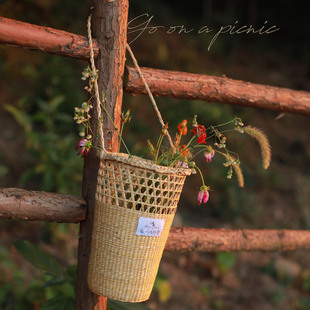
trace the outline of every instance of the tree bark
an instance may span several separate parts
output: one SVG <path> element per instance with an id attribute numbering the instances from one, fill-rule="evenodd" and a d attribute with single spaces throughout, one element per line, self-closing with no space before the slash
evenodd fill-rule
<path id="1" fill-rule="evenodd" d="M 57 55 L 82 59 L 89 59 L 90 56 L 88 44 L 88 40 L 86 37 L 47 27 L 43 27 L 6 18 L 0 17 L 0 43 L 15 47 L 19 47 L 51 53 Z M 98 48 L 96 44 L 94 44 L 94 52 L 96 56 L 98 53 Z"/>
<path id="2" fill-rule="evenodd" d="M 0 188 L 0 218 L 5 219 L 19 220 L 38 221 L 61 222 L 74 223 L 78 223 L 85 218 L 86 208 L 85 201 L 81 198 L 76 196 L 51 193 L 34 191 L 27 191 L 22 189 L 12 188 Z"/>
<path id="3" fill-rule="evenodd" d="M 310 92 L 298 91 L 289 89 L 256 84 L 238 80 L 234 80 L 226 77 L 219 77 L 187 73 L 146 68 L 140 68 L 148 84 L 153 95 L 158 96 L 185 99 L 227 103 L 236 105 L 267 109 L 276 111 L 297 113 L 310 115 Z M 129 93 L 140 94 L 147 94 L 144 85 L 136 69 L 131 67 L 126 67 L 124 85 L 124 91 Z"/>
<path id="4" fill-rule="evenodd" d="M 104 93 L 106 100 L 106 108 L 114 122 L 119 129 L 122 102 L 123 88 L 123 76 L 125 60 L 127 24 L 128 12 L 128 0 L 110 1 L 112 0 L 94 0 L 94 5 L 92 21 L 92 37 L 97 38 L 97 42 L 99 49 L 99 53 L 96 59 L 96 67 L 98 71 L 98 83 L 100 95 Z M 100 160 L 93 148 L 84 160 L 84 170 L 82 195 L 87 204 L 87 210 L 86 219 L 80 223 L 80 236 L 78 256 L 77 285 L 76 290 L 77 294 L 76 305 L 76 309 L 81 310 L 88 310 L 92 309 L 101 310 L 106 309 L 106 297 L 98 296 L 89 291 L 87 284 L 87 274 L 90 249 L 97 178 Z M 112 124 L 102 110 L 103 121 L 102 125 L 106 150 L 118 152 L 118 136 Z M 97 128 L 99 122 L 98 117 L 92 117 L 92 127 Z M 93 141 L 93 145 L 101 147 L 103 145 L 96 145 L 97 141 Z M 97 103 L 94 101 L 93 106 Z"/>
<path id="5" fill-rule="evenodd" d="M 310 231 L 298 230 L 253 230 L 245 229 L 241 230 L 225 229 L 207 229 L 185 228 L 171 228 L 165 249 L 167 251 L 190 252 L 194 251 L 211 252 L 221 252 L 250 251 L 282 251 L 305 250 L 310 250 Z"/>

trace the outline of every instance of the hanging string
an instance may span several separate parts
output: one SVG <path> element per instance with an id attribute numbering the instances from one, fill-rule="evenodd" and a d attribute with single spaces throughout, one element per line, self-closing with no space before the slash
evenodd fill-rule
<path id="1" fill-rule="evenodd" d="M 97 72 L 94 61 L 94 55 L 92 42 L 91 27 L 91 20 L 92 14 L 90 14 L 88 18 L 87 24 L 90 53 L 90 59 L 91 67 L 93 74 L 95 78 L 97 74 Z M 94 80 L 94 87 L 95 93 L 96 103 L 94 107 L 97 113 L 98 118 L 98 122 L 102 121 L 101 120 L 102 115 L 101 110 L 101 102 L 99 93 L 99 89 L 96 77 Z M 99 140 L 102 144 L 102 148 L 104 152 L 106 152 L 103 133 L 102 126 L 98 126 L 98 130 Z"/>
<path id="2" fill-rule="evenodd" d="M 107 152 L 104 146 L 104 137 L 102 127 L 100 124 L 101 120 L 101 108 L 102 108 L 109 119 L 118 135 L 119 139 L 122 143 L 126 150 L 128 155 L 131 156 L 131 154 L 122 137 L 111 116 L 107 110 L 104 103 L 101 102 L 99 93 L 99 89 L 97 81 L 98 77 L 97 72 L 94 61 L 94 56 L 92 44 L 91 27 L 91 15 L 88 18 L 87 27 L 88 25 L 88 34 L 90 50 L 90 56 L 91 68 L 93 72 L 93 76 L 97 78 L 94 79 L 94 83 L 96 102 L 95 109 L 96 109 L 98 117 L 98 121 L 99 123 L 97 127 L 99 138 L 99 140 L 102 145 L 102 150 L 103 152 Z"/>
<path id="3" fill-rule="evenodd" d="M 128 43 L 126 47 L 130 55 L 139 74 L 143 82 L 146 89 L 148 95 L 152 103 L 161 125 L 163 129 L 165 125 L 155 100 L 143 75 L 141 71 L 137 61 Z M 91 28 L 91 13 L 88 19 L 87 23 L 88 31 L 88 35 L 90 51 L 90 58 L 91 68 L 95 77 L 97 73 L 94 61 L 94 55 L 92 43 Z M 101 111 L 101 104 L 97 79 L 95 79 L 94 84 L 95 95 L 96 99 L 96 103 L 95 107 L 98 117 L 99 122 L 102 114 Z M 102 128 L 103 127 L 99 126 L 99 138 L 102 142 L 102 149 L 106 152 L 104 145 L 104 141 Z M 173 150 L 174 145 L 167 129 L 167 136 L 171 147 Z"/>
<path id="4" fill-rule="evenodd" d="M 152 103 L 160 122 L 163 129 L 165 126 L 165 125 L 160 112 L 157 105 L 155 100 L 144 77 L 142 73 L 135 57 L 128 43 L 127 42 L 126 47 L 130 55 L 139 74 L 143 82 L 146 89 L 148 95 Z M 168 137 L 171 148 L 174 149 L 174 145 L 172 141 L 171 137 L 168 131 L 167 132 L 167 137 Z"/>

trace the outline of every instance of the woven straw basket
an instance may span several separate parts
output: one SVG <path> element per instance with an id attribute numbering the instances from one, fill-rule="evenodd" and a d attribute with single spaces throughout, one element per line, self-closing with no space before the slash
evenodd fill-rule
<path id="1" fill-rule="evenodd" d="M 91 250 L 88 271 L 88 283 L 90 290 L 99 295 L 122 301 L 133 302 L 140 302 L 148 299 L 152 290 L 162 254 L 177 207 L 178 202 L 186 176 L 191 173 L 191 169 L 174 168 L 159 166 L 150 161 L 133 156 L 129 158 L 127 154 L 102 153 L 98 176 L 93 229 L 91 244 Z"/>

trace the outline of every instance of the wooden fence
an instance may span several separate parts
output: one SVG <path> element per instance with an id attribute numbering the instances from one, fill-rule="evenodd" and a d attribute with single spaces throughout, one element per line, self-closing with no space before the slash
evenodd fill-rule
<path id="1" fill-rule="evenodd" d="M 21 220 L 80 223 L 80 233 L 78 257 L 76 309 L 80 310 L 93 309 L 99 310 L 106 309 L 106 298 L 94 294 L 88 290 L 86 279 L 91 237 L 96 184 L 99 160 L 91 151 L 84 161 L 82 197 L 22 190 L 14 188 L 0 189 L 0 218 Z M 170 71 L 142 68 L 143 73 L 154 95 L 178 98 L 205 100 L 293 113 L 310 114 L 310 93 L 250 83 L 227 78 Z M 92 27 L 94 42 L 94 50 L 98 72 L 99 92 L 105 91 L 109 106 L 109 111 L 118 127 L 120 123 L 123 91 L 136 94 L 145 94 L 145 89 L 136 70 L 131 67 L 125 67 L 125 54 L 128 8 L 128 0 L 94 0 Z M 270 251 L 310 249 L 310 232 L 298 230 L 241 230 L 219 229 L 171 228 L 165 250 L 185 252 L 192 251 L 252 251 L 257 250 Z M 89 60 L 90 54 L 87 38 L 63 31 L 34 25 L 0 17 L 0 44 L 51 53 L 56 55 Z M 103 126 L 107 150 L 118 151 L 118 138 L 110 122 L 104 119 Z M 96 129 L 98 122 L 98 115 L 92 114 L 92 126 Z M 105 87 L 105 85 L 113 85 L 113 87 Z"/>

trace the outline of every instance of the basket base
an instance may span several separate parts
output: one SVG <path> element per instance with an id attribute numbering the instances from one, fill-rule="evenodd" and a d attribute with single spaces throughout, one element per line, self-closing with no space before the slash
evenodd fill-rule
<path id="1" fill-rule="evenodd" d="M 91 249 L 88 271 L 88 283 L 89 289 L 98 295 L 104 296 L 111 299 L 128 302 L 141 302 L 147 300 L 151 293 L 153 287 L 164 248 L 174 216 L 174 214 L 156 214 L 113 206 L 108 206 L 103 203 L 96 201 L 95 206 L 95 210 Z M 145 217 L 157 219 L 164 219 L 164 225 L 161 235 L 156 237 L 142 236 L 136 234 L 137 227 L 140 217 Z"/>

